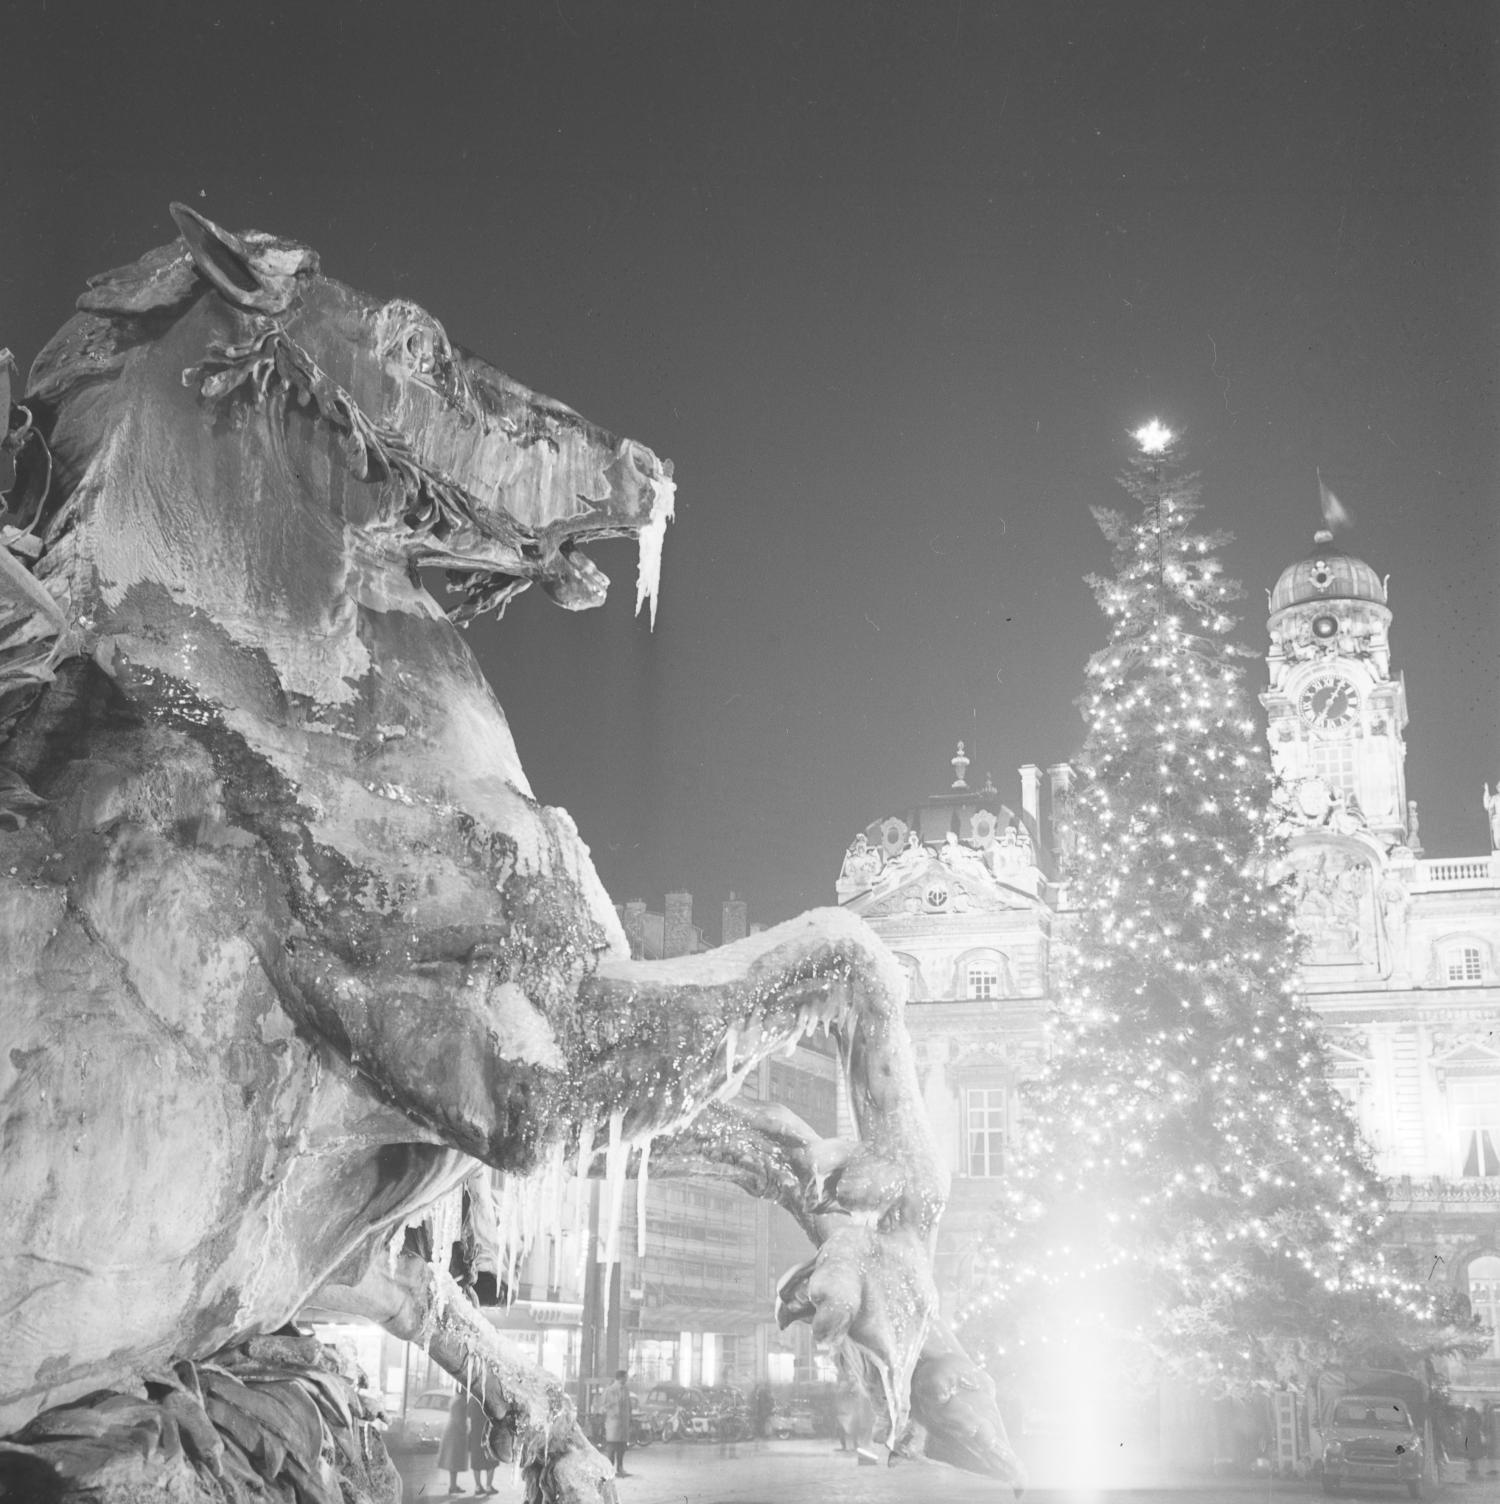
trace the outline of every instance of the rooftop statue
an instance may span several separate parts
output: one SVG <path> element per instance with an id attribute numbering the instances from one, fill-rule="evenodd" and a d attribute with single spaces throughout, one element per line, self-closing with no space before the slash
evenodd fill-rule
<path id="1" fill-rule="evenodd" d="M 897 966 L 863 925 L 836 910 L 816 912 L 703 956 L 636 964 L 572 821 L 533 798 L 500 706 L 452 621 L 499 608 L 533 582 L 570 610 L 599 604 L 609 583 L 582 550 L 591 537 L 639 540 L 638 602 L 651 602 L 673 493 L 670 466 L 467 354 L 416 304 L 372 299 L 325 276 L 308 247 L 254 231 L 235 235 L 176 205 L 180 239 L 92 282 L 13 404 L 0 396 L 15 477 L 0 524 L 0 1127 L 0 1282 L 7 1310 L 0 1376 L 0 1475 L 37 1497 L 338 1500 L 389 1496 L 393 1477 L 378 1448 L 354 1444 L 348 1393 L 291 1320 L 309 1308 L 371 1316 L 425 1348 L 517 1436 L 529 1499 L 594 1504 L 614 1488 L 559 1383 L 524 1364 L 449 1278 L 450 1232 L 430 1217 L 482 1163 L 517 1178 L 559 1169 L 717 1173 L 792 1207 L 817 1249 L 782 1288 L 781 1314 L 858 1344 L 898 1452 L 931 1454 L 1020 1483 L 988 1385 L 938 1319 L 928 1257 L 948 1186 L 917 1091 Z M 860 1141 L 821 1141 L 784 1109 L 734 1100 L 751 1066 L 817 1028 L 830 1030 L 847 1077 Z M 423 588 L 423 566 L 446 568 L 457 598 L 449 612 Z"/>

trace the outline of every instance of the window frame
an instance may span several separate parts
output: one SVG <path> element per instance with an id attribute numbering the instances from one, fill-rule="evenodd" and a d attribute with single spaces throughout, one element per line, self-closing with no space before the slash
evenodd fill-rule
<path id="1" fill-rule="evenodd" d="M 1484 982 L 1484 954 L 1480 945 L 1467 941 L 1455 941 L 1445 945 L 1442 951 L 1443 980 L 1450 985 L 1474 985 Z"/>
<path id="2" fill-rule="evenodd" d="M 1001 969 L 997 961 L 986 958 L 978 958 L 968 961 L 965 968 L 965 1000 L 993 1001 L 998 1000 L 1002 993 L 1001 980 Z"/>
<path id="3" fill-rule="evenodd" d="M 1491 1330 L 1489 1350 L 1483 1355 L 1482 1361 L 1500 1361 L 1500 1255 L 1490 1249 L 1470 1257 L 1465 1268 L 1465 1284 L 1472 1315 L 1485 1323 Z M 1493 1265 L 1493 1269 L 1485 1268 L 1476 1276 L 1477 1265 Z"/>
<path id="4" fill-rule="evenodd" d="M 997 1179 L 1003 1176 L 1007 1152 L 1009 1092 L 1005 1084 L 989 1082 L 964 1083 L 963 1090 L 963 1164 L 965 1179 Z M 975 1098 L 982 1095 L 985 1101 L 976 1109 L 983 1126 L 975 1128 L 976 1108 Z"/>
<path id="5" fill-rule="evenodd" d="M 1500 1081 L 1492 1073 L 1450 1076 L 1446 1085 L 1449 1119 L 1454 1143 L 1454 1177 L 1461 1181 L 1483 1181 L 1500 1182 Z"/>

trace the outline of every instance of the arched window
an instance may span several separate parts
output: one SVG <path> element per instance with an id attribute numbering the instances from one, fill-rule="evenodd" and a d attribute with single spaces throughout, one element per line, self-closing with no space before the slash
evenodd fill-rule
<path id="1" fill-rule="evenodd" d="M 970 960 L 966 968 L 966 997 L 973 999 L 991 999 L 1000 996 L 1000 970 L 998 964 L 990 959 Z"/>
<path id="2" fill-rule="evenodd" d="M 996 999 L 1011 996 L 1013 988 L 1009 958 L 999 950 L 987 947 L 969 950 L 956 959 L 952 995 L 959 998 L 981 1000 Z"/>
<path id="3" fill-rule="evenodd" d="M 1500 1255 L 1484 1254 L 1470 1260 L 1467 1270 L 1470 1304 L 1473 1315 L 1491 1329 L 1490 1344 L 1485 1356 L 1489 1359 L 1500 1359 Z"/>

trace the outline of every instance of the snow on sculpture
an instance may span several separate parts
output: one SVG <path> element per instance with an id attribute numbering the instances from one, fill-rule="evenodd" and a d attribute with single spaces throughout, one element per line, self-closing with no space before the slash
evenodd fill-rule
<path id="1" fill-rule="evenodd" d="M 513 1250 L 562 1192 L 566 1164 L 608 1176 L 614 1228 L 627 1174 L 711 1171 L 792 1207 L 817 1250 L 782 1286 L 781 1314 L 858 1344 L 898 1452 L 938 1456 L 1020 1483 L 989 1389 L 937 1316 L 929 1255 L 948 1186 L 917 1093 L 897 965 L 858 921 L 822 910 L 704 956 L 636 964 L 571 819 L 533 799 L 499 703 L 418 569 L 446 568 L 463 618 L 503 606 L 532 582 L 571 610 L 600 604 L 609 583 L 580 549 L 593 536 L 640 540 L 640 601 L 651 603 L 673 492 L 670 466 L 463 352 L 415 303 L 377 301 L 325 277 L 309 248 L 256 231 L 234 235 L 175 205 L 180 239 L 92 282 L 13 405 L 0 395 L 15 476 L 0 526 L 0 1013 L 0 1279 L 7 1311 L 0 1374 L 0 1479 L 55 1497 L 316 1500 L 389 1496 L 394 1478 L 324 1354 L 287 1324 L 306 1308 L 371 1316 L 424 1347 L 518 1437 L 528 1498 L 594 1504 L 614 1491 L 560 1384 L 526 1365 L 464 1297 L 446 1270 L 457 1187 Z M 753 1064 L 818 1028 L 831 1032 L 848 1080 L 860 1140 L 821 1140 L 785 1111 L 732 1100 Z M 497 1205 L 479 1194 L 478 1161 L 505 1173 Z"/>

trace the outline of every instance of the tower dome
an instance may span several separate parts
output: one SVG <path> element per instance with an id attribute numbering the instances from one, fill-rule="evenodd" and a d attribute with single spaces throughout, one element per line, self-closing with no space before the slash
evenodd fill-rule
<path id="1" fill-rule="evenodd" d="M 1283 571 L 1270 595 L 1269 608 L 1272 615 L 1293 606 L 1328 601 L 1362 601 L 1384 606 L 1387 602 L 1385 585 L 1374 570 L 1362 560 L 1341 552 L 1334 547 L 1332 532 L 1321 528 L 1315 535 L 1315 548 L 1312 555 L 1289 566 Z"/>

